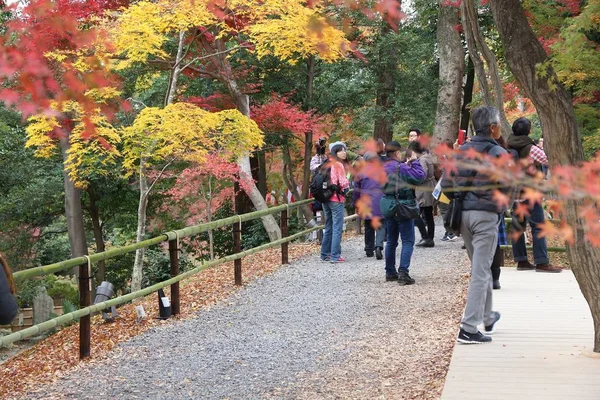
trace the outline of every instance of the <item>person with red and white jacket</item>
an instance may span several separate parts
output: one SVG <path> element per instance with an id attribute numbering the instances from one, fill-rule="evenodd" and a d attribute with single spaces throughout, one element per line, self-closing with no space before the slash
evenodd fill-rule
<path id="1" fill-rule="evenodd" d="M 330 175 L 330 182 L 338 188 L 329 201 L 322 204 L 325 217 L 325 226 L 323 231 L 323 235 L 321 249 L 321 261 L 328 261 L 332 263 L 340 263 L 346 261 L 341 255 L 341 241 L 344 222 L 344 213 L 345 209 L 344 205 L 346 196 L 349 190 L 349 182 L 346 176 L 346 170 L 345 166 L 347 158 L 346 147 L 343 143 L 337 143 L 331 147 L 329 159 Z"/>

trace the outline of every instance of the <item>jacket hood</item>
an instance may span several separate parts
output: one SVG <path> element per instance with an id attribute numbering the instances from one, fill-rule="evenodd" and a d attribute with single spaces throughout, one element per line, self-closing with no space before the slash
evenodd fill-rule
<path id="1" fill-rule="evenodd" d="M 513 134 L 509 136 L 507 143 L 508 148 L 516 150 L 519 154 L 519 158 L 525 158 L 529 155 L 531 148 L 534 144 L 533 140 L 527 135 L 523 135 L 517 136 Z"/>

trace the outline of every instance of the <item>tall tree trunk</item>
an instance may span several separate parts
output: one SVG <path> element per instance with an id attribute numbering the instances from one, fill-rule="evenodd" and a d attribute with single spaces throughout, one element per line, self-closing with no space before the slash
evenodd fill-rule
<path id="1" fill-rule="evenodd" d="M 144 240 L 146 232 L 147 208 L 148 203 L 149 189 L 147 181 L 145 162 L 144 157 L 140 161 L 139 184 L 140 194 L 138 206 L 138 224 L 136 234 L 136 242 L 138 243 Z M 131 290 L 133 292 L 141 289 L 143 273 L 143 269 L 145 249 L 141 248 L 136 250 L 135 259 L 132 273 Z"/>
<path id="2" fill-rule="evenodd" d="M 386 46 L 386 41 L 390 39 L 389 36 L 395 34 L 386 19 L 382 20 L 381 37 L 382 43 L 380 44 L 376 74 L 377 78 L 376 99 L 376 113 L 373 138 L 377 139 L 381 138 L 386 143 L 392 140 L 393 134 L 393 125 L 395 121 L 392 111 L 396 86 L 395 77 L 395 73 L 398 63 L 398 55 L 397 51 L 393 45 Z"/>
<path id="3" fill-rule="evenodd" d="M 468 59 L 467 70 L 467 76 L 465 84 L 463 90 L 463 104 L 461 110 L 460 129 L 467 131 L 469 126 L 470 118 L 470 104 L 472 100 L 473 91 L 474 87 L 475 73 L 473 62 L 469 55 Z"/>
<path id="4" fill-rule="evenodd" d="M 309 189 L 311 177 L 310 164 L 313 148 L 313 132 L 308 130 L 305 134 L 304 151 L 303 175 L 302 184 L 303 182 L 302 191 L 302 198 L 307 199 L 309 195 Z M 307 89 L 304 107 L 306 112 L 312 108 L 314 85 L 314 79 L 316 75 L 316 60 L 314 55 L 311 55 L 307 60 Z"/>
<path id="5" fill-rule="evenodd" d="M 72 257 L 79 257 L 88 254 L 87 245 L 83 217 L 83 213 L 80 194 L 79 190 L 69 176 L 66 169 L 67 158 L 67 154 L 70 147 L 69 135 L 67 134 L 60 139 L 60 145 L 63 161 L 65 168 L 63 168 L 63 175 L 65 194 L 65 212 L 67 223 L 68 234 Z M 73 273 L 78 276 L 79 272 L 76 266 Z"/>
<path id="6" fill-rule="evenodd" d="M 437 99 L 436 121 L 434 131 L 435 142 L 455 141 L 458 135 L 460 112 L 462 101 L 462 87 L 464 71 L 464 52 L 460 34 L 456 28 L 459 23 L 459 15 L 456 7 L 441 1 L 439 7 L 437 30 L 437 34 L 439 57 L 439 72 L 440 86 Z"/>
<path id="7" fill-rule="evenodd" d="M 240 170 L 240 178 L 245 181 L 245 190 L 248 196 L 257 210 L 266 210 L 268 207 L 264 198 L 258 189 L 252 177 L 249 154 L 239 156 L 237 163 Z M 228 88 L 228 90 L 236 105 L 238 110 L 243 114 L 249 118 L 250 112 L 248 96 L 242 93 L 233 76 L 229 62 L 225 60 L 223 64 L 226 68 L 224 76 L 225 82 Z M 281 238 L 281 231 L 273 215 L 268 215 L 261 218 L 266 231 L 271 241 L 277 240 Z"/>
<path id="8" fill-rule="evenodd" d="M 255 158 L 257 162 L 257 172 L 255 178 L 256 179 L 258 188 L 264 199 L 268 191 L 267 184 L 267 174 L 266 167 L 265 150 L 260 150 L 255 153 L 254 159 Z"/>
<path id="9" fill-rule="evenodd" d="M 183 44 L 185 36 L 185 31 L 180 31 L 179 34 L 178 48 L 176 56 L 175 64 L 171 71 L 171 77 L 168 90 L 167 96 L 165 101 L 165 105 L 169 105 L 173 102 L 177 87 L 178 79 L 182 69 L 183 48 Z"/>
<path id="10" fill-rule="evenodd" d="M 494 19 L 504 47 L 505 58 L 511 71 L 535 106 L 541 121 L 545 139 L 544 143 L 552 166 L 571 164 L 577 165 L 584 161 L 584 154 L 573 108 L 572 99 L 564 87 L 560 84 L 554 71 L 548 63 L 548 58 L 530 26 L 519 0 L 493 0 L 491 4 Z M 600 280 L 600 251 L 585 240 L 585 234 L 581 212 L 581 201 L 567 200 L 565 206 L 566 222 L 572 226 L 574 231 L 574 245 L 567 244 L 567 252 L 571 267 L 583 294 L 590 307 L 595 327 L 594 352 L 600 352 Z M 545 76 L 538 72 L 543 65 Z"/>
<path id="11" fill-rule="evenodd" d="M 210 44 L 205 37 L 201 37 L 200 40 L 204 48 L 210 55 L 210 60 L 219 71 L 218 77 L 227 88 L 230 95 L 234 101 L 238 110 L 244 115 L 250 117 L 250 112 L 248 96 L 243 93 L 239 87 L 233 73 L 232 67 L 227 56 L 227 50 L 223 39 L 217 39 Z M 255 182 L 252 177 L 249 153 L 239 157 L 237 163 L 240 170 L 240 178 L 245 181 L 245 190 L 256 210 L 266 210 L 268 207 Z M 273 241 L 281 238 L 281 231 L 273 215 L 268 215 L 261 218 L 265 229 L 271 241 Z"/>
<path id="12" fill-rule="evenodd" d="M 475 67 L 478 80 L 482 88 L 485 104 L 494 106 L 500 111 L 502 134 L 506 140 L 512 132 L 511 126 L 504 113 L 503 100 L 503 89 L 501 79 L 499 73 L 497 60 L 494 54 L 487 45 L 479 24 L 477 11 L 474 0 L 462 0 L 461 5 L 462 25 L 470 55 Z M 487 66 L 487 75 L 485 69 L 484 64 L 480 57 L 483 57 Z M 488 82 L 488 73 L 491 81 L 492 82 Z"/>
<path id="13" fill-rule="evenodd" d="M 91 184 L 87 189 L 90 200 L 88 211 L 92 222 L 94 238 L 98 254 L 99 253 L 105 251 L 105 244 L 103 237 L 102 226 L 100 221 L 99 210 L 96 201 L 96 194 Z M 104 260 L 102 260 L 97 263 L 96 283 L 100 283 L 105 280 L 105 275 L 106 269 Z"/>
<path id="14" fill-rule="evenodd" d="M 138 206 L 138 223 L 136 235 L 136 242 L 138 243 L 144 240 L 146 232 L 147 212 L 147 207 L 150 193 L 154 185 L 171 162 L 166 163 L 159 175 L 149 187 L 146 172 L 145 158 L 141 156 L 140 163 L 139 182 L 140 194 Z M 185 36 L 185 31 L 180 31 L 175 64 L 172 69 L 167 94 L 165 98 L 165 106 L 172 104 L 177 89 L 178 77 L 183 69 L 182 65 L 183 55 L 183 44 Z M 131 292 L 136 291 L 141 289 L 143 274 L 145 248 L 136 250 L 131 282 Z"/>

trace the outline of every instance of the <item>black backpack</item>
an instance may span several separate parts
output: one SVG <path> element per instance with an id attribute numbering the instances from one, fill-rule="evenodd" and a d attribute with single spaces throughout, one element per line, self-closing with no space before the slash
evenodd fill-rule
<path id="1" fill-rule="evenodd" d="M 315 200 L 322 203 L 329 202 L 332 196 L 336 193 L 340 193 L 338 186 L 331 183 L 330 172 L 331 174 L 331 167 L 326 166 L 330 161 L 326 161 L 317 168 L 310 184 L 310 192 Z"/>

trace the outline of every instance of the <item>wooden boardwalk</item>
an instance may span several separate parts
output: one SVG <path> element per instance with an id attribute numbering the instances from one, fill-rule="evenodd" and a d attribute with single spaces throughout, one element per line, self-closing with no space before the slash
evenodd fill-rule
<path id="1" fill-rule="evenodd" d="M 503 268 L 501 277 L 502 289 L 494 291 L 494 310 L 500 311 L 502 316 L 491 344 L 479 345 L 456 344 L 442 395 L 442 400 L 499 399 L 562 399 L 600 399 L 600 356 L 593 353 L 593 323 L 589 309 L 570 270 L 555 274 L 537 273 L 533 271 L 518 271 L 514 268 Z"/>

